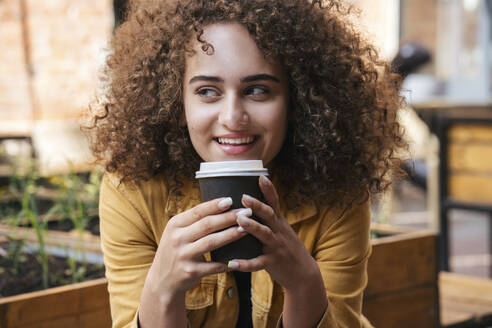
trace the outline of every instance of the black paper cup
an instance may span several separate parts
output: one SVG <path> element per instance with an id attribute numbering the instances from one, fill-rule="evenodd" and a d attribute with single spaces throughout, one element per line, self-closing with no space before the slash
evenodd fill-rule
<path id="1" fill-rule="evenodd" d="M 248 194 L 264 202 L 263 195 L 259 187 L 259 177 L 262 175 L 268 175 L 268 170 L 264 168 L 261 160 L 246 160 L 244 161 L 208 162 L 202 162 L 200 166 L 200 171 L 196 172 L 196 177 L 199 181 L 202 200 L 203 202 L 222 197 L 231 197 L 233 202 L 231 209 L 236 209 L 244 207 L 241 202 L 243 194 Z M 211 257 L 214 262 L 227 262 L 234 259 L 249 259 L 254 258 L 262 254 L 262 243 L 252 235 L 248 234 L 238 240 L 230 243 L 211 252 Z M 259 218 L 252 216 L 251 218 L 261 223 Z"/>

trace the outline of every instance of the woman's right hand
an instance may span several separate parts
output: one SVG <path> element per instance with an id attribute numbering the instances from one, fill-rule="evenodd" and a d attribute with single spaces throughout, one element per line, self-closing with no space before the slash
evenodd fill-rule
<path id="1" fill-rule="evenodd" d="M 236 219 L 238 210 L 225 211 L 232 205 L 232 198 L 219 198 L 198 205 L 171 218 L 168 223 L 163 233 L 152 265 L 149 271 L 146 284 L 150 284 L 152 290 L 161 295 L 165 294 L 171 297 L 177 294 L 182 294 L 196 286 L 202 277 L 209 275 L 227 271 L 227 263 L 209 262 L 204 259 L 204 254 L 238 239 L 242 237 L 247 233 L 238 231 Z"/>
<path id="2" fill-rule="evenodd" d="M 231 198 L 219 198 L 198 205 L 171 218 L 167 224 L 162 236 L 153 262 L 149 270 L 142 292 L 139 313 L 139 323 L 142 328 L 153 327 L 186 327 L 185 292 L 196 286 L 202 277 L 213 274 L 228 271 L 226 263 L 206 262 L 204 254 L 243 237 L 247 232 L 237 230 L 237 213 L 241 210 L 232 210 L 225 212 L 232 204 Z"/>

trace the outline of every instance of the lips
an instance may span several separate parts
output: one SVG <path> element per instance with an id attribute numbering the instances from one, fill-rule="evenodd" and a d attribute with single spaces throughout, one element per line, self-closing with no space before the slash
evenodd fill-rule
<path id="1" fill-rule="evenodd" d="M 244 153 L 250 150 L 254 145 L 259 137 L 252 135 L 228 135 L 226 136 L 222 136 L 215 138 L 215 140 L 220 149 L 225 153 L 229 155 L 236 155 Z"/>

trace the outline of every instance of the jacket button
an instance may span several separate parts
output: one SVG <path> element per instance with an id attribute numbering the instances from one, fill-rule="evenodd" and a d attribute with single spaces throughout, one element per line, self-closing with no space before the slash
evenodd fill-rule
<path id="1" fill-rule="evenodd" d="M 228 298 L 232 299 L 234 296 L 234 289 L 235 288 L 231 287 L 227 289 L 226 293 Z"/>

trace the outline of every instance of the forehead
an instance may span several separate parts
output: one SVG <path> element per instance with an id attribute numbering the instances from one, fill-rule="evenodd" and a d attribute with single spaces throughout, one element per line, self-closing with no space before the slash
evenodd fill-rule
<path id="1" fill-rule="evenodd" d="M 271 59 L 267 59 L 257 46 L 254 39 L 244 27 L 237 23 L 221 23 L 219 24 L 213 24 L 205 27 L 201 39 L 204 40 L 213 47 L 213 52 L 208 54 L 202 50 L 203 43 L 197 41 L 195 36 L 192 41 L 194 52 L 186 57 L 186 75 L 194 74 L 221 75 L 238 75 L 243 76 L 251 74 L 252 72 L 259 73 L 280 74 L 282 70 L 281 66 L 279 62 Z"/>

